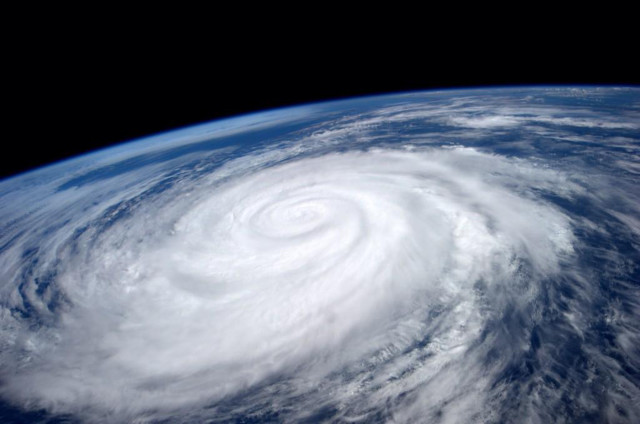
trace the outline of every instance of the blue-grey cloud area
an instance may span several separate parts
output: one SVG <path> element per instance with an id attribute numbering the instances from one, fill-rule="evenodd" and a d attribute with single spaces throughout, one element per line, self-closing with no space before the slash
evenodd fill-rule
<path id="1" fill-rule="evenodd" d="M 0 182 L 0 417 L 8 422 L 423 422 L 446 423 L 471 422 L 640 422 L 640 118 L 640 89 L 565 87 L 430 92 L 367 98 L 287 109 L 202 126 L 102 151 Z"/>

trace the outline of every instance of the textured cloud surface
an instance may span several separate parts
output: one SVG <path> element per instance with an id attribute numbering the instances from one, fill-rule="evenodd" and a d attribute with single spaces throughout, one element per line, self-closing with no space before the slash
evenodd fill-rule
<path id="1" fill-rule="evenodd" d="M 225 421 L 229 420 L 450 422 L 639 420 L 639 296 L 637 280 L 639 200 L 632 172 L 616 180 L 606 167 L 595 171 L 571 158 L 563 164 L 530 153 L 536 144 L 522 134 L 518 145 L 527 155 L 499 154 L 474 142 L 447 142 L 460 126 L 485 131 L 515 129 L 540 135 L 539 123 L 586 127 L 625 130 L 626 149 L 633 149 L 637 120 L 598 116 L 600 125 L 587 125 L 587 118 L 553 117 L 548 107 L 532 117 L 535 105 L 519 116 L 492 109 L 484 116 L 475 116 L 478 107 L 453 103 L 435 108 L 427 103 L 386 106 L 364 116 L 345 117 L 292 128 L 288 136 L 237 154 L 237 144 L 200 145 L 202 137 L 178 154 L 153 153 L 155 159 L 114 172 L 112 166 L 79 168 L 61 180 L 4 182 L 1 195 L 12 203 L 0 209 L 6 218 L 0 260 L 2 281 L 0 395 L 16 407 L 69 415 L 88 422 Z M 447 147 L 430 142 L 438 134 L 411 136 L 383 126 L 428 120 L 453 127 L 438 139 Z M 611 158 L 612 167 L 622 160 L 637 165 L 637 157 L 628 152 Z M 47 199 L 35 205 L 24 192 Z M 264 119 L 256 135 L 269 128 Z M 288 120 L 272 117 L 280 126 Z"/>

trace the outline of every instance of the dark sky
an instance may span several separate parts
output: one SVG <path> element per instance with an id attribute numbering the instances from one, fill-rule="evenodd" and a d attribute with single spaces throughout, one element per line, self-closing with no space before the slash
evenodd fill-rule
<path id="1" fill-rule="evenodd" d="M 581 49 L 560 47 L 554 50 L 528 45 L 517 51 L 504 50 L 504 45 L 456 45 L 435 42 L 406 46 L 360 43 L 334 46 L 320 42 L 300 48 L 291 36 L 281 39 L 253 39 L 251 45 L 213 38 L 207 43 L 182 45 L 171 37 L 113 41 L 107 36 L 82 44 L 82 34 L 55 30 L 50 38 L 44 37 L 28 48 L 20 47 L 7 62 L 10 78 L 5 78 L 3 102 L 11 111 L 7 116 L 9 135 L 5 143 L 8 154 L 2 155 L 0 177 L 5 177 L 88 151 L 171 129 L 233 115 L 301 103 L 379 93 L 453 87 L 535 84 L 591 83 L 634 84 L 639 79 L 633 55 L 621 56 L 612 50 L 593 51 L 592 45 Z"/>

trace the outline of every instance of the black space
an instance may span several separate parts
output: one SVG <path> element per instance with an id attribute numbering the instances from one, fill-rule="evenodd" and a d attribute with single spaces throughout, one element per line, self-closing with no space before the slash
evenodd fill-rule
<path id="1" fill-rule="evenodd" d="M 5 77 L 3 103 L 10 112 L 0 171 L 0 179 L 95 149 L 180 127 L 244 113 L 303 103 L 372 94 L 441 88 L 541 84 L 637 84 L 639 73 L 632 54 L 601 48 L 589 41 L 580 48 L 575 41 L 555 46 L 530 44 L 512 46 L 505 43 L 509 36 L 457 45 L 452 41 L 425 37 L 429 42 L 404 45 L 396 39 L 391 43 L 361 37 L 338 45 L 318 41 L 300 45 L 295 35 L 262 38 L 259 34 L 248 43 L 215 34 L 198 44 L 185 44 L 170 32 L 161 37 L 111 38 L 109 34 L 85 40 L 83 34 L 56 27 L 30 45 L 16 47 L 6 65 L 10 78 Z"/>

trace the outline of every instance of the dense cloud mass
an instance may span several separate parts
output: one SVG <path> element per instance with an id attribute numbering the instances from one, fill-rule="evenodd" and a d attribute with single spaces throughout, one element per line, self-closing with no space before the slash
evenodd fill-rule
<path id="1" fill-rule="evenodd" d="M 266 422 L 270 421 L 409 422 L 637 422 L 640 418 L 640 277 L 639 94 L 633 88 L 616 114 L 588 104 L 566 105 L 566 97 L 609 99 L 611 92 L 537 91 L 480 97 L 480 93 L 386 97 L 371 102 L 370 110 L 350 103 L 300 108 L 217 123 L 81 158 L 1 183 L 0 286 L 0 397 L 16 411 L 44 411 L 38 419 L 61 415 L 83 422 Z"/>

